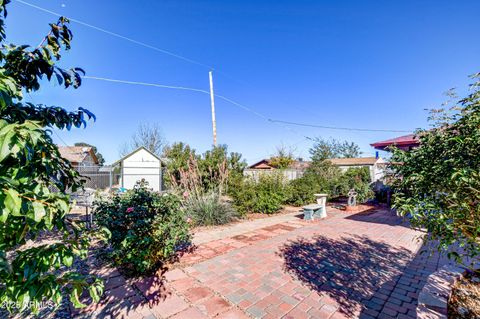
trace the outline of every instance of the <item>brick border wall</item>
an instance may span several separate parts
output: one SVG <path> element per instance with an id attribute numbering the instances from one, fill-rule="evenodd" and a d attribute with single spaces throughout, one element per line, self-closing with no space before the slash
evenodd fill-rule
<path id="1" fill-rule="evenodd" d="M 450 297 L 453 285 L 462 275 L 465 271 L 465 269 L 461 267 L 449 265 L 445 265 L 429 276 L 425 285 L 421 291 L 418 298 L 417 318 L 422 319 L 447 319 L 447 313 L 448 301 Z"/>

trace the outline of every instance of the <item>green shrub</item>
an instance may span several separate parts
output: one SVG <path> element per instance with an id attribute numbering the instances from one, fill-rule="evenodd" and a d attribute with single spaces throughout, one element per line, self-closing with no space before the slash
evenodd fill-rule
<path id="1" fill-rule="evenodd" d="M 185 208 L 187 216 L 192 219 L 194 225 L 208 226 L 211 225 L 219 225 L 226 224 L 233 221 L 238 217 L 238 214 L 229 203 L 222 201 L 222 200 L 218 193 L 214 192 L 197 197 L 193 197 L 186 199 Z"/>
<path id="2" fill-rule="evenodd" d="M 289 188 L 282 174 L 262 174 L 257 181 L 249 179 L 245 180 L 234 190 L 232 190 L 231 195 L 233 198 L 235 208 L 241 213 L 260 213 L 271 214 L 281 210 L 288 197 Z"/>
<path id="3" fill-rule="evenodd" d="M 336 167 L 327 161 L 322 161 L 320 162 L 314 162 L 306 171 L 302 177 L 291 181 L 290 184 L 290 192 L 288 200 L 287 198 L 287 203 L 292 205 L 299 206 L 315 202 L 315 193 L 326 193 L 330 195 L 329 197 L 334 196 L 339 196 L 335 190 L 338 180 L 341 175 L 341 171 Z"/>
<path id="4" fill-rule="evenodd" d="M 190 238 L 188 224 L 177 197 L 171 194 L 161 195 L 148 189 L 146 183 L 139 182 L 134 189 L 122 195 L 116 195 L 111 199 L 95 203 L 95 212 L 98 223 L 111 231 L 111 245 L 113 249 L 111 256 L 114 262 L 124 268 L 129 274 L 142 274 L 151 272 L 164 262 L 173 260 L 178 249 L 189 242 Z"/>
<path id="5" fill-rule="evenodd" d="M 393 171 L 389 177 L 394 191 L 394 206 L 399 214 L 410 217 L 411 226 L 417 229 L 425 229 L 424 240 L 430 242 L 427 247 L 435 247 L 471 269 L 477 272 L 480 259 L 480 155 L 480 72 L 472 76 L 475 82 L 470 85 L 468 95 L 458 98 L 451 92 L 452 101 L 450 105 L 442 105 L 440 110 L 432 110 L 429 120 L 432 126 L 425 130 L 416 131 L 416 135 L 419 140 L 419 146 L 409 151 L 403 151 L 394 147 L 391 162 Z"/>
<path id="6" fill-rule="evenodd" d="M 370 186 L 370 177 L 368 168 L 351 168 L 343 173 L 337 168 L 327 163 L 322 163 L 306 171 L 304 175 L 300 178 L 290 182 L 290 191 L 287 203 L 292 205 L 299 206 L 311 203 L 315 201 L 314 193 L 325 193 L 329 194 L 329 200 L 338 196 L 347 196 L 349 190 L 353 188 L 357 193 L 357 202 L 362 203 L 375 196 Z"/>
<path id="7" fill-rule="evenodd" d="M 320 191 L 320 186 L 317 179 L 312 175 L 309 175 L 290 181 L 290 189 L 289 196 L 286 203 L 296 206 L 300 206 L 315 202 L 315 198 L 314 194 Z"/>
<path id="8" fill-rule="evenodd" d="M 363 203 L 375 197 L 375 195 L 370 185 L 370 172 L 368 167 L 362 167 L 358 168 L 350 168 L 341 175 L 338 181 L 337 185 L 339 194 L 345 196 L 347 195 L 350 189 L 354 189 L 357 193 L 357 203 Z"/>

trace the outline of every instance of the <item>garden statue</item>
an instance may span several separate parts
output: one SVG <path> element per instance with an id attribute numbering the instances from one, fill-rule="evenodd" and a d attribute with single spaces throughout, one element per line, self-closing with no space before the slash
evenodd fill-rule
<path id="1" fill-rule="evenodd" d="M 352 188 L 348 193 L 348 206 L 356 206 L 356 196 L 359 194 Z"/>

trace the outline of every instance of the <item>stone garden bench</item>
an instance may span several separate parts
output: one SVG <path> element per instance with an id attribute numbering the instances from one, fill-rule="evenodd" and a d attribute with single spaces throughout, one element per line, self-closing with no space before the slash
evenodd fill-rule
<path id="1" fill-rule="evenodd" d="M 323 218 L 327 217 L 326 206 L 326 200 L 328 195 L 326 194 L 313 194 L 316 198 L 317 202 L 317 204 L 312 204 L 304 206 L 303 205 L 304 219 L 307 220 L 311 220 Z"/>
<path id="2" fill-rule="evenodd" d="M 326 212 L 323 206 L 319 204 L 312 204 L 304 206 L 303 205 L 304 220 L 312 220 L 326 217 Z"/>

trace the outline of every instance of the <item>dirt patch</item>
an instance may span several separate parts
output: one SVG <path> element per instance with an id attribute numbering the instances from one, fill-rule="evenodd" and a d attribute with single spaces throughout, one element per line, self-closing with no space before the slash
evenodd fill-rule
<path id="1" fill-rule="evenodd" d="M 448 311 L 448 319 L 475 319 L 480 318 L 480 274 L 476 273 L 468 273 L 457 281 L 454 285 L 451 296 L 449 300 Z"/>

